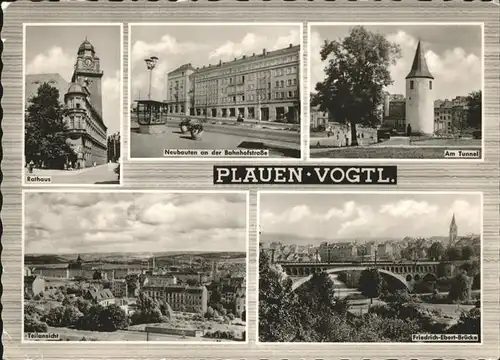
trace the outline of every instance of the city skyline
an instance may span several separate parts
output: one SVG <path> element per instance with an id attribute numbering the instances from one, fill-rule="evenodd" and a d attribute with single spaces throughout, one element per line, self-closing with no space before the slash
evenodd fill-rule
<path id="1" fill-rule="evenodd" d="M 246 25 L 169 25 L 145 26 L 135 25 L 131 26 L 130 56 L 131 66 L 131 101 L 137 100 L 140 93 L 141 99 L 146 99 L 148 94 L 149 75 L 144 62 L 144 58 L 156 55 L 159 59 L 154 71 L 151 87 L 151 99 L 162 101 L 166 95 L 165 82 L 166 74 L 184 64 L 191 63 L 194 68 L 199 67 L 218 64 L 219 60 L 228 61 L 253 53 L 260 54 L 264 48 L 269 51 L 287 47 L 291 44 L 296 45 L 301 44 L 300 24 L 292 25 L 287 24 L 279 25 Z M 268 34 L 274 34 L 270 38 Z"/>
<path id="2" fill-rule="evenodd" d="M 454 213 L 458 227 L 458 235 L 462 236 L 472 233 L 481 234 L 481 197 L 477 194 L 386 194 L 332 194 L 293 193 L 288 194 L 278 193 L 262 193 L 260 200 L 260 225 L 262 233 L 270 235 L 275 234 L 284 236 L 275 239 L 285 244 L 289 238 L 290 244 L 305 245 L 311 244 L 318 245 L 322 241 L 341 242 L 347 239 L 364 241 L 416 237 L 448 236 L 450 222 Z"/>
<path id="3" fill-rule="evenodd" d="M 421 41 L 429 69 L 435 79 L 434 86 L 436 99 L 449 100 L 458 96 L 467 96 L 470 92 L 481 90 L 483 78 L 482 69 L 482 29 L 480 25 L 365 25 L 367 30 L 384 35 L 390 42 L 398 44 L 401 48 L 401 56 L 394 65 L 390 65 L 390 73 L 394 83 L 385 89 L 392 94 L 405 94 L 405 78 L 409 72 L 412 64 L 418 42 Z M 316 83 L 324 79 L 324 70 L 326 62 L 322 62 L 319 52 L 324 40 L 339 40 L 348 35 L 354 25 L 312 25 L 310 37 L 311 49 L 311 91 L 314 91 Z"/>
<path id="4" fill-rule="evenodd" d="M 184 252 L 191 251 L 212 252 L 231 251 L 246 252 L 247 247 L 246 238 L 246 194 L 232 193 L 162 193 L 120 192 L 101 193 L 85 192 L 50 192 L 40 193 L 26 192 L 25 196 L 24 241 L 24 254 L 37 254 L 114 253 L 125 253 Z"/>
<path id="5" fill-rule="evenodd" d="M 46 25 L 42 26 L 26 25 L 25 52 L 25 69 L 26 75 L 56 73 L 69 83 L 73 72 L 77 57 L 77 51 L 81 43 L 87 38 L 95 48 L 96 54 L 100 59 L 100 65 L 103 72 L 102 82 L 103 112 L 103 120 L 108 129 L 108 135 L 121 131 L 121 55 L 121 27 L 117 25 Z"/>

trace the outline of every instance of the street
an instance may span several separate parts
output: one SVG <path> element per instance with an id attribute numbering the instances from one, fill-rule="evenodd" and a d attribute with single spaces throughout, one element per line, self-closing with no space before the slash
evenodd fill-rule
<path id="1" fill-rule="evenodd" d="M 133 158 L 156 158 L 163 157 L 163 149 L 269 149 L 270 157 L 300 157 L 300 135 L 298 132 L 264 129 L 260 129 L 231 125 L 214 125 L 208 124 L 204 125 L 205 130 L 200 140 L 192 140 L 189 134 L 182 134 L 179 129 L 175 124 L 167 125 L 167 133 L 151 135 L 132 132 L 130 141 L 131 143 L 131 151 L 130 156 Z"/>
<path id="2" fill-rule="evenodd" d="M 51 184 L 118 184 L 118 176 L 113 172 L 118 165 L 114 163 L 100 165 L 95 167 L 91 167 L 79 170 L 63 170 L 41 169 L 34 169 L 31 175 L 26 168 L 25 171 L 26 176 L 51 176 Z M 25 179 L 26 184 L 41 184 L 38 182 L 30 182 Z"/>

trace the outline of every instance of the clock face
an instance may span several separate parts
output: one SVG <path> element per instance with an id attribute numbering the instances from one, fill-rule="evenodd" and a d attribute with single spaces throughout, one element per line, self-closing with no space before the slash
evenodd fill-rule
<path id="1" fill-rule="evenodd" d="M 92 60 L 90 58 L 86 58 L 88 59 L 85 59 L 84 64 L 85 62 L 86 67 L 91 67 L 92 65 Z"/>

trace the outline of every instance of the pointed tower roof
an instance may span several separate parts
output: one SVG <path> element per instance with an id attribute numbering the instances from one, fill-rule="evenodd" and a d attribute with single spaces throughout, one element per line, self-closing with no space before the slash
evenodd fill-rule
<path id="1" fill-rule="evenodd" d="M 450 226 L 456 226 L 455 214 L 453 214 L 453 215 Z"/>
<path id="2" fill-rule="evenodd" d="M 428 69 L 425 57 L 421 47 L 421 43 L 419 40 L 417 47 L 413 63 L 410 71 L 406 78 L 427 78 L 434 79 L 434 78 Z"/>

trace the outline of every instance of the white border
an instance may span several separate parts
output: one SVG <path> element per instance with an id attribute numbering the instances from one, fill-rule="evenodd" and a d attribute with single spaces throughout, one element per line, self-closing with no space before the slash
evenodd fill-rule
<path id="1" fill-rule="evenodd" d="M 465 163 L 483 163 L 485 159 L 485 125 L 486 121 L 485 114 L 485 43 L 484 22 L 361 22 L 308 22 L 307 27 L 308 31 L 307 35 L 308 39 L 308 67 L 307 102 L 310 106 L 311 76 L 311 32 L 312 26 L 352 26 L 356 25 L 369 26 L 442 26 L 481 26 L 481 66 L 482 80 L 481 84 L 482 98 L 481 159 L 417 159 L 395 158 L 321 158 L 320 157 L 308 158 L 311 162 L 320 163 L 345 162 L 351 162 L 355 161 L 360 162 L 410 163 L 420 163 L 424 162 L 433 163 L 440 163 L 445 162 L 446 164 Z M 308 131 L 307 142 L 308 156 L 310 153 L 310 135 Z M 450 146 L 449 148 L 443 147 L 443 151 L 446 149 L 460 149 L 460 147 Z M 310 112 L 306 122 L 310 125 Z"/>
<path id="2" fill-rule="evenodd" d="M 31 341 L 25 339 L 24 326 L 24 265 L 25 225 L 25 193 L 66 193 L 70 194 L 75 193 L 130 193 L 145 194 L 149 193 L 192 194 L 245 194 L 246 226 L 245 225 L 246 251 L 246 277 L 245 281 L 246 289 L 246 299 L 245 310 L 246 314 L 245 329 L 245 341 L 225 341 L 221 342 L 209 341 L 92 341 L 93 344 L 143 344 L 154 345 L 159 344 L 184 345 L 196 345 L 221 346 L 225 345 L 234 346 L 249 344 L 249 315 L 248 311 L 249 293 L 249 269 L 250 259 L 249 250 L 250 207 L 249 202 L 251 193 L 247 190 L 219 190 L 215 191 L 205 190 L 134 190 L 104 189 L 82 189 L 78 190 L 68 189 L 63 190 L 47 189 L 24 189 L 22 192 L 22 210 L 21 222 L 22 226 L 21 233 L 21 253 L 22 257 L 21 266 L 21 344 L 47 344 L 51 345 L 64 343 L 70 346 L 77 344 L 89 344 L 89 341 Z"/>
<path id="3" fill-rule="evenodd" d="M 389 344 L 399 346 L 427 346 L 425 347 L 442 346 L 454 347 L 459 346 L 482 346 L 484 343 L 484 329 L 485 325 L 484 316 L 484 273 L 483 269 L 484 255 L 484 247 L 483 243 L 484 231 L 484 193 L 477 191 L 376 191 L 319 191 L 297 190 L 293 191 L 279 190 L 262 190 L 257 192 L 257 217 L 256 221 L 257 227 L 257 266 L 256 275 L 257 279 L 256 283 L 257 290 L 255 295 L 257 307 L 255 316 L 256 326 L 256 344 L 259 346 L 279 346 L 283 345 L 296 347 L 312 345 L 321 347 L 336 346 L 346 346 L 360 345 L 364 346 L 375 345 L 387 346 Z M 481 287 L 480 291 L 481 331 L 480 337 L 482 342 L 467 342 L 459 343 L 437 342 L 259 342 L 259 264 L 260 250 L 259 246 L 260 240 L 260 200 L 261 194 L 287 194 L 291 195 L 302 194 L 323 194 L 327 195 L 338 194 L 375 194 L 383 196 L 388 195 L 434 195 L 432 194 L 441 195 L 479 195 L 481 202 L 480 226 L 481 228 L 480 239 L 481 249 L 480 282 Z"/>
<path id="4" fill-rule="evenodd" d="M 304 130 L 308 124 L 306 120 L 304 109 L 304 50 L 303 27 L 304 22 L 211 22 L 199 22 L 195 23 L 187 22 L 169 23 L 128 23 L 128 97 L 127 116 L 128 120 L 127 124 L 128 142 L 128 156 L 127 160 L 130 162 L 140 162 L 145 161 L 154 162 L 158 161 L 163 162 L 190 162 L 197 161 L 218 163 L 229 162 L 262 163 L 276 162 L 285 163 L 294 163 L 306 160 L 305 153 L 305 137 Z M 131 122 L 131 115 L 130 111 L 131 103 L 131 49 L 133 44 L 131 42 L 132 26 L 162 26 L 166 27 L 173 26 L 269 26 L 299 26 L 300 48 L 299 58 L 300 62 L 299 67 L 300 71 L 298 80 L 299 84 L 300 116 L 300 158 L 278 157 L 254 158 L 256 157 L 224 157 L 216 158 L 194 157 L 148 157 L 144 158 L 136 157 L 131 157 L 131 132 L 130 128 Z"/>
<path id="5" fill-rule="evenodd" d="M 109 22 L 105 23 L 23 23 L 22 66 L 22 129 L 21 154 L 22 154 L 21 175 L 22 187 L 52 187 L 56 186 L 61 187 L 90 187 L 117 188 L 123 186 L 123 152 L 124 148 L 123 143 L 124 139 L 123 134 L 123 76 L 124 72 L 123 65 L 123 24 L 116 22 Z M 71 27 L 98 26 L 120 26 L 120 95 L 120 123 L 119 127 L 120 141 L 120 159 L 119 163 L 120 167 L 119 184 L 86 184 L 46 183 L 34 184 L 30 183 L 26 183 L 25 154 L 25 109 L 26 65 L 26 28 L 31 26 L 33 27 L 38 26 L 64 26 Z"/>

